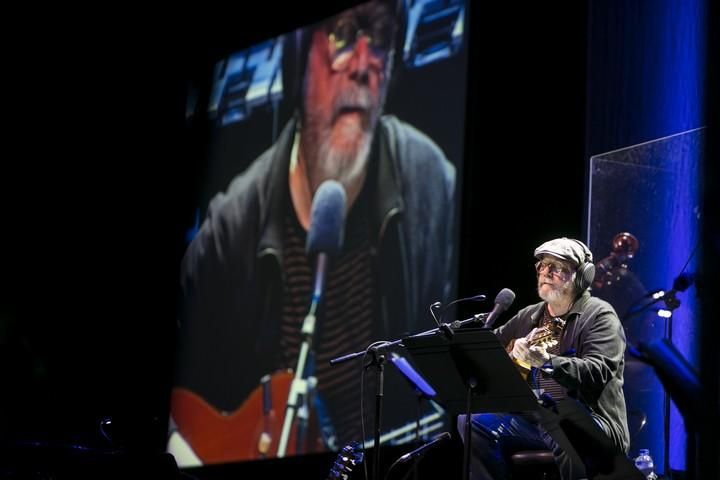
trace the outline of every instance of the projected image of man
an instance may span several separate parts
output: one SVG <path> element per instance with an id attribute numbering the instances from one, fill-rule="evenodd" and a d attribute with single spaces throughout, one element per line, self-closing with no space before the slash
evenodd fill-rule
<path id="1" fill-rule="evenodd" d="M 427 306 L 435 300 L 446 300 L 453 292 L 455 193 L 455 167 L 432 140 L 414 127 L 383 111 L 404 16 L 401 2 L 383 0 L 363 4 L 286 38 L 283 69 L 297 85 L 298 108 L 273 145 L 211 200 L 206 218 L 187 251 L 182 263 L 183 311 L 178 357 L 179 364 L 171 414 L 179 433 L 202 462 L 272 456 L 277 435 L 271 435 L 269 451 L 260 453 L 254 440 L 245 452 L 232 451 L 199 453 L 205 447 L 189 426 L 199 414 L 188 413 L 186 396 L 198 397 L 210 411 L 239 412 L 264 375 L 271 375 L 273 389 L 279 372 L 295 368 L 303 340 L 301 331 L 313 291 L 316 258 L 305 250 L 314 199 L 319 187 L 329 179 L 339 182 L 346 194 L 346 215 L 342 248 L 330 258 L 307 365 L 307 375 L 317 381 L 308 399 L 311 417 L 307 425 L 305 451 L 336 448 L 349 441 L 362 439 L 358 398 L 361 367 L 358 361 L 329 366 L 331 358 L 364 349 L 374 340 L 398 338 L 401 334 L 432 326 Z M 415 410 L 402 405 L 416 397 L 406 385 L 397 385 L 389 378 L 382 424 L 388 430 L 414 420 Z M 284 412 L 285 404 L 274 404 L 275 411 Z M 284 63 L 294 58 L 304 59 L 299 64 Z M 370 401 L 365 416 L 373 414 Z M 287 93 L 294 91 L 286 78 Z"/>

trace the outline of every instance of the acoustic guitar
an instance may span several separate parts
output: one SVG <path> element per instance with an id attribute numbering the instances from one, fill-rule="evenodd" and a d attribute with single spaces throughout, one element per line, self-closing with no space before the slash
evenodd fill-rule
<path id="1" fill-rule="evenodd" d="M 556 317 L 549 323 L 537 329 L 526 337 L 528 347 L 544 345 L 546 349 L 555 346 L 559 342 L 554 338 L 558 338 L 564 329 L 565 325 L 565 320 Z M 511 355 L 515 339 L 509 343 L 506 350 L 510 355 L 513 361 L 520 372 L 525 380 L 533 366 L 519 359 L 515 358 Z"/>
<path id="2" fill-rule="evenodd" d="M 232 412 L 219 411 L 200 396 L 188 389 L 176 387 L 171 391 L 171 413 L 180 434 L 204 464 L 277 457 L 277 449 L 281 434 L 285 413 L 285 408 L 293 377 L 292 370 L 287 370 L 264 376 L 259 385 L 249 396 L 238 409 Z M 302 448 L 298 448 L 298 422 L 294 422 L 288 441 L 287 455 L 322 451 L 323 447 L 315 425 L 313 409 L 310 408 L 307 434 L 301 436 L 307 439 L 303 443 Z"/>
<path id="3" fill-rule="evenodd" d="M 342 448 L 330 470 L 327 480 L 348 480 L 352 478 L 354 471 L 358 470 L 364 459 L 364 454 L 361 446 L 359 442 L 352 442 Z"/>

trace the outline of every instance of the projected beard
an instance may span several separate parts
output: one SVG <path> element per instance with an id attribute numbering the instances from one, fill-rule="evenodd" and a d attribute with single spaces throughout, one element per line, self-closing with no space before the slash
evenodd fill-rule
<path id="1" fill-rule="evenodd" d="M 372 143 L 373 133 L 384 104 L 386 90 L 384 81 L 377 82 L 375 91 L 368 85 L 349 81 L 337 92 L 334 98 L 329 99 L 327 95 L 332 95 L 332 86 L 322 81 L 318 82 L 309 76 L 306 86 L 306 102 L 303 114 L 302 136 L 303 140 L 303 153 L 307 163 L 310 188 L 314 193 L 323 181 L 330 179 L 338 180 L 347 190 L 358 190 L 364 178 L 370 148 Z"/>

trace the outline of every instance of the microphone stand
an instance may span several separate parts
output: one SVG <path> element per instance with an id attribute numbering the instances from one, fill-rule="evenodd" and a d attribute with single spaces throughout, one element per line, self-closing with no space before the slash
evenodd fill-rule
<path id="1" fill-rule="evenodd" d="M 663 407 L 664 421 L 664 471 L 667 476 L 671 477 L 670 460 L 669 461 L 670 451 L 669 441 L 670 439 L 670 416 L 671 404 L 670 395 L 666 388 L 664 390 Z M 672 321 L 673 313 L 680 305 L 680 300 L 675 297 L 676 290 L 673 288 L 661 297 L 670 313 L 665 319 L 665 338 L 672 344 Z"/>
<path id="2" fill-rule="evenodd" d="M 370 351 L 372 358 L 369 366 L 375 366 L 376 372 L 376 394 L 373 444 L 376 450 L 373 456 L 372 480 L 379 480 L 380 435 L 384 382 L 384 368 L 385 358 L 384 351 L 393 346 L 401 344 L 404 339 L 435 335 L 442 335 L 449 339 L 454 335 L 454 330 L 469 324 L 484 323 L 490 313 L 481 313 L 463 320 L 456 320 L 450 323 L 443 323 L 438 327 L 392 341 L 385 342 L 367 349 L 335 358 L 330 360 L 331 366 L 366 355 Z"/>
<path id="3" fill-rule="evenodd" d="M 378 346 L 371 349 L 372 357 L 371 365 L 375 365 L 376 369 L 376 392 L 375 407 L 374 430 L 374 439 L 375 453 L 373 457 L 373 479 L 379 479 L 379 467 L 380 447 L 379 443 L 381 427 L 382 407 L 384 392 L 384 371 L 385 355 L 381 353 Z"/>
<path id="4" fill-rule="evenodd" d="M 420 435 L 420 431 L 421 413 L 422 402 L 424 395 L 420 390 L 416 390 L 417 401 L 416 408 L 416 444 L 418 449 L 422 444 Z M 413 462 L 412 471 L 414 480 L 418 480 L 418 468 L 419 460 L 416 458 Z"/>
<path id="5" fill-rule="evenodd" d="M 673 311 L 680 307 L 681 301 L 676 297 L 677 291 L 684 291 L 690 286 L 692 282 L 681 275 L 674 279 L 673 288 L 667 291 L 659 291 L 652 295 L 652 301 L 635 308 L 630 309 L 629 314 L 626 318 L 631 318 L 641 313 L 646 311 L 653 305 L 663 300 L 669 313 L 665 318 L 664 338 L 672 344 L 672 323 Z M 663 450 L 663 469 L 666 475 L 670 475 L 670 462 L 669 458 L 670 454 L 669 442 L 670 432 L 670 409 L 671 405 L 670 396 L 665 389 L 663 400 L 663 415 L 664 419 L 663 432 L 664 441 Z"/>

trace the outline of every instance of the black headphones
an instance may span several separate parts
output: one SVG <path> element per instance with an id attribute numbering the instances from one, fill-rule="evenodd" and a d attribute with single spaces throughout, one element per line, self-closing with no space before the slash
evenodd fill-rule
<path id="1" fill-rule="evenodd" d="M 583 252 L 584 258 L 576 270 L 576 274 L 574 284 L 578 292 L 582 292 L 590 287 L 595 277 L 595 266 L 593 262 L 592 254 L 588 247 L 581 241 L 574 239 L 569 239 L 572 240 L 581 246 Z"/>

